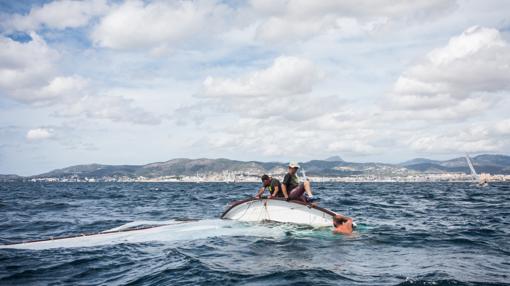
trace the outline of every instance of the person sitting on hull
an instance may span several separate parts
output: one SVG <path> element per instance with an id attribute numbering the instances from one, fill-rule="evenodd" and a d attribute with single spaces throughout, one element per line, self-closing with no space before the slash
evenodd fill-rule
<path id="1" fill-rule="evenodd" d="M 282 191 L 288 194 L 288 199 L 293 200 L 301 200 L 306 203 L 316 200 L 312 193 L 310 182 L 309 180 L 305 180 L 304 182 L 300 183 L 298 178 L 296 174 L 300 166 L 295 162 L 291 162 L 288 166 L 288 172 L 285 176 L 282 182 Z"/>
<path id="2" fill-rule="evenodd" d="M 352 234 L 353 230 L 353 222 L 352 218 L 346 217 L 338 214 L 333 217 L 333 224 L 335 228 L 333 231 L 334 233 L 343 234 Z"/>
<path id="3" fill-rule="evenodd" d="M 256 198 L 260 198 L 266 189 L 268 190 L 270 194 L 269 198 L 280 197 L 288 199 L 288 195 L 287 192 L 283 190 L 280 181 L 269 176 L 265 174 L 261 177 L 261 178 L 263 185 L 259 190 L 259 191 L 256 196 Z"/>

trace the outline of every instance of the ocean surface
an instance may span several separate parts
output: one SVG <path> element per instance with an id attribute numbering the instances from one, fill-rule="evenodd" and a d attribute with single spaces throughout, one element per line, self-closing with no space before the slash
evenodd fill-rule
<path id="1" fill-rule="evenodd" d="M 244 223 L 218 219 L 228 203 L 256 194 L 257 184 L 181 183 L 0 183 L 0 245 L 38 239 L 45 239 L 99 232 L 120 227 L 165 224 L 157 230 L 129 231 L 127 235 L 95 239 L 85 236 L 67 242 L 55 240 L 43 249 L 0 249 L 0 285 L 308 285 L 510 285 L 510 183 L 495 183 L 483 188 L 467 183 L 314 183 L 315 192 L 322 198 L 320 205 L 351 217 L 359 224 L 358 230 L 351 236 L 333 235 L 330 228 L 314 229 L 309 227 L 275 223 Z"/>

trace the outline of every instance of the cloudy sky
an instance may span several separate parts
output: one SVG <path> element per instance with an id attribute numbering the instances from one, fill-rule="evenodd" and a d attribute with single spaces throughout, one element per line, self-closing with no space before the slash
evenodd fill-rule
<path id="1" fill-rule="evenodd" d="M 34 174 L 65 166 L 88 163 L 119 164 L 140 164 L 177 158 L 223 157 L 244 160 L 306 160 L 338 155 L 349 161 L 399 162 L 416 157 L 443 159 L 470 153 L 510 153 L 510 1 L 461 1 L 439 0 L 415 1 L 326 0 L 180 1 L 18 1 L 0 0 L 0 173 Z"/>

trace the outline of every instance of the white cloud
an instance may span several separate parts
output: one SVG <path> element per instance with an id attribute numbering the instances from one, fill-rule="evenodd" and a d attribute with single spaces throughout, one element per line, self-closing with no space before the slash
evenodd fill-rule
<path id="1" fill-rule="evenodd" d="M 320 73 L 312 62 L 305 59 L 294 57 L 280 56 L 274 60 L 273 64 L 268 68 L 253 72 L 241 78 L 221 78 L 207 77 L 203 83 L 204 87 L 204 94 L 213 97 L 222 97 L 220 96 L 235 97 L 243 96 L 250 97 L 270 97 L 288 96 L 306 93 L 309 93 L 314 85 L 320 77 Z"/>
<path id="2" fill-rule="evenodd" d="M 454 128 L 450 128 L 443 131 L 431 129 L 427 131 L 417 131 L 404 142 L 413 150 L 431 154 L 472 153 L 495 152 L 502 150 L 507 150 L 510 146 L 510 120 L 507 119 L 496 122 L 492 121 L 484 121 L 467 124 L 461 124 Z"/>
<path id="3" fill-rule="evenodd" d="M 305 40 L 321 34 L 333 33 L 341 38 L 358 36 L 373 32 L 382 28 L 393 22 L 400 21 L 409 23 L 419 20 L 423 21 L 452 10 L 455 6 L 455 1 L 427 1 L 423 2 L 401 1 L 337 1 L 333 0 L 319 1 L 293 0 L 281 1 L 254 0 L 250 2 L 255 12 L 262 16 L 262 20 L 257 30 L 256 37 L 264 41 L 276 42 L 292 40 Z"/>
<path id="4" fill-rule="evenodd" d="M 226 128 L 222 128 L 206 127 L 209 129 L 206 140 L 199 140 L 197 144 L 206 146 L 212 149 L 218 149 L 227 150 L 231 152 L 241 152 L 259 154 L 262 156 L 298 156 L 301 158 L 310 153 L 315 153 L 320 147 L 321 143 L 315 140 L 311 140 L 314 135 L 314 131 L 301 130 L 296 126 L 287 122 L 279 122 L 269 119 L 239 119 L 236 124 Z"/>
<path id="5" fill-rule="evenodd" d="M 51 138 L 54 134 L 54 130 L 53 129 L 43 128 L 35 128 L 37 129 L 32 129 L 27 132 L 26 137 L 27 140 L 32 141 L 42 140 Z"/>
<path id="6" fill-rule="evenodd" d="M 97 46 L 125 50 L 148 50 L 153 54 L 159 55 L 175 49 L 184 48 L 189 50 L 202 49 L 218 44 L 225 39 L 237 44 L 241 41 L 247 44 L 255 39 L 264 43 L 271 42 L 286 42 L 294 40 L 306 40 L 324 34 L 333 34 L 339 38 L 362 36 L 386 28 L 391 24 L 403 22 L 407 24 L 411 22 L 424 21 L 453 10 L 456 6 L 453 0 L 442 1 L 438 0 L 422 2 L 396 1 L 332 1 L 314 1 L 292 0 L 286 1 L 254 1 L 233 5 L 214 0 L 180 1 L 143 1 L 135 0 L 113 5 L 109 11 L 94 28 L 90 37 Z M 400 28 L 396 24 L 394 28 Z"/>
<path id="7" fill-rule="evenodd" d="M 285 19 L 277 17 L 272 17 L 263 22 L 256 30 L 256 38 L 263 41 L 273 42 L 290 41 L 298 39 L 305 39 L 316 36 L 320 34 L 333 33 L 337 33 L 339 38 L 353 37 L 362 35 L 373 31 L 387 22 L 386 18 L 380 18 L 367 22 L 360 22 L 358 19 L 350 17 L 338 17 L 334 15 L 330 15 L 317 19 L 307 21 L 303 21 L 299 19 Z"/>
<path id="8" fill-rule="evenodd" d="M 341 141 L 333 142 L 327 145 L 328 151 L 335 153 L 339 153 L 343 154 L 347 153 L 349 154 L 364 155 L 364 156 L 381 152 L 381 150 L 379 150 L 375 147 L 371 145 L 366 142 L 359 140 L 347 141 L 343 140 Z"/>
<path id="9" fill-rule="evenodd" d="M 203 130 L 207 130 L 207 139 L 200 139 L 196 144 L 209 148 L 213 150 L 218 149 L 228 152 L 241 152 L 245 154 L 255 154 L 259 156 L 275 157 L 285 160 L 291 159 L 298 160 L 307 160 L 315 158 L 326 157 L 332 154 L 347 154 L 351 157 L 361 157 L 381 153 L 384 149 L 377 145 L 379 139 L 388 135 L 388 132 L 381 132 L 366 127 L 361 129 L 356 125 L 334 129 L 323 129 L 316 125 L 316 119 L 300 124 L 280 118 L 241 118 L 229 127 L 211 125 L 203 126 Z M 351 122 L 356 122 L 355 118 Z"/>
<path id="10" fill-rule="evenodd" d="M 506 119 L 504 120 L 498 121 L 494 127 L 494 132 L 499 135 L 509 135 L 510 137 L 510 119 Z"/>
<path id="11" fill-rule="evenodd" d="M 32 40 L 25 43 L 18 42 L 6 37 L 0 37 L 0 89 L 8 96 L 15 100 L 26 103 L 33 104 L 39 104 L 58 103 L 64 101 L 70 101 L 69 97 L 78 97 L 86 87 L 88 83 L 86 79 L 76 75 L 68 76 L 58 75 L 57 61 L 62 57 L 57 51 L 49 47 L 43 39 L 37 34 L 33 32 L 30 35 Z"/>
<path id="12" fill-rule="evenodd" d="M 40 97 L 47 98 L 56 98 L 75 97 L 79 96 L 82 92 L 88 85 L 88 80 L 76 75 L 74 76 L 59 76 L 52 79 L 46 86 L 42 87 L 38 94 L 40 94 Z"/>
<path id="13" fill-rule="evenodd" d="M 475 55 L 481 51 L 487 50 L 491 50 L 491 48 L 505 48 L 507 45 L 501 36 L 498 30 L 482 27 L 474 26 L 469 28 L 460 35 L 452 38 L 446 47 L 433 50 L 428 56 L 428 60 L 435 66 L 447 65 L 461 59 L 465 59 Z"/>
<path id="14" fill-rule="evenodd" d="M 413 150 L 430 154 L 446 154 L 473 153 L 494 152 L 500 150 L 505 146 L 502 143 L 492 138 L 484 137 L 476 137 L 466 138 L 460 134 L 447 136 L 443 135 L 433 135 L 414 138 L 409 142 L 410 146 Z"/>
<path id="15" fill-rule="evenodd" d="M 443 114 L 445 118 L 461 117 L 470 114 L 475 114 L 483 111 L 499 101 L 501 94 L 510 92 L 510 48 L 504 40 L 498 30 L 480 27 L 471 27 L 458 36 L 452 38 L 446 46 L 431 51 L 423 61 L 409 68 L 396 82 L 390 97 L 393 103 L 405 109 L 424 110 L 423 115 L 427 117 L 427 113 Z"/>
<path id="16" fill-rule="evenodd" d="M 335 109 L 342 104 L 342 100 L 337 96 L 317 94 L 313 94 L 313 88 L 324 78 L 324 74 L 309 60 L 297 57 L 281 56 L 274 60 L 271 66 L 250 72 L 234 77 L 208 77 L 204 80 L 200 98 L 202 102 L 197 105 L 203 111 L 205 102 L 208 109 L 221 113 L 233 113 L 243 118 L 255 118 L 259 119 L 276 117 L 292 121 L 304 121 Z M 200 110 L 202 117 L 207 116 Z M 317 104 L 321 102 L 326 102 L 329 104 Z M 183 109 L 191 110 L 189 106 Z"/>
<path id="17" fill-rule="evenodd" d="M 2 21 L 1 25 L 5 30 L 26 31 L 32 31 L 37 30 L 42 27 L 46 27 L 54 29 L 76 28 L 86 26 L 93 17 L 101 15 L 107 11 L 108 7 L 106 0 L 96 0 L 80 1 L 64 0 L 50 2 L 41 6 L 37 6 L 32 8 L 29 13 L 25 15 L 15 14 Z"/>
<path id="18" fill-rule="evenodd" d="M 162 120 L 160 118 L 138 107 L 134 106 L 132 100 L 130 100 L 120 96 L 100 95 L 101 96 L 83 96 L 78 100 L 68 105 L 64 109 L 57 112 L 58 116 L 70 117 L 83 116 L 94 119 L 107 119 L 116 122 L 126 122 L 138 124 L 155 125 L 159 124 Z"/>
<path id="19" fill-rule="evenodd" d="M 150 49 L 156 53 L 178 46 L 188 39 L 195 38 L 199 35 L 205 37 L 216 29 L 220 22 L 227 17 L 228 7 L 212 1 L 157 1 L 147 4 L 141 1 L 126 1 L 117 7 L 113 8 L 100 22 L 94 29 L 91 36 L 96 45 L 114 49 Z"/>
<path id="20" fill-rule="evenodd" d="M 385 118 L 387 121 L 410 120 L 423 120 L 446 121 L 460 121 L 482 115 L 488 110 L 495 107 L 497 103 L 497 98 L 489 94 L 482 94 L 461 100 L 456 100 L 449 96 L 438 96 L 423 98 L 416 96 L 408 96 L 400 99 L 396 110 L 389 109 L 385 111 Z"/>
<path id="21" fill-rule="evenodd" d="M 59 75 L 58 60 L 62 57 L 57 51 L 48 46 L 46 42 L 37 34 L 33 32 L 30 35 L 32 40 L 25 43 L 18 42 L 6 37 L 0 37 L 0 90 L 8 97 L 20 102 L 33 105 L 56 106 L 65 109 L 57 114 L 72 116 L 84 115 L 89 118 L 106 119 L 118 122 L 122 121 L 143 124 L 160 124 L 160 119 L 139 108 L 135 107 L 131 101 L 123 97 L 101 94 L 90 84 L 90 80 L 78 75 Z"/>
<path id="22" fill-rule="evenodd" d="M 54 66 L 55 61 L 59 58 L 59 53 L 47 46 L 46 42 L 38 35 L 32 32 L 30 35 L 32 40 L 25 43 L 18 42 L 6 37 L 0 37 L 0 90 L 3 90 L 9 96 L 19 101 L 28 102 L 46 101 L 48 98 L 43 94 L 38 93 L 37 90 L 47 85 L 56 74 L 56 70 Z"/>
<path id="23" fill-rule="evenodd" d="M 319 17 L 326 14 L 335 13 L 353 17 L 369 17 L 381 15 L 392 17 L 420 18 L 427 17 L 432 17 L 435 15 L 442 14 L 456 6 L 455 1 L 434 0 L 425 2 L 411 2 L 403 0 L 391 1 L 393 0 L 386 0 L 374 2 L 369 0 L 347 1 L 324 0 L 319 2 L 315 1 L 299 0 L 277 0 L 273 1 L 263 0 L 253 0 L 249 2 L 255 10 L 267 14 L 275 15 L 286 14 L 290 14 L 294 16 L 300 16 L 304 18 Z"/>

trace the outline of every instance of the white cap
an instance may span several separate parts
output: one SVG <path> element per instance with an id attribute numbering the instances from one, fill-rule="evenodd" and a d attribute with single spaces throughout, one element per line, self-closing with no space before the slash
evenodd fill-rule
<path id="1" fill-rule="evenodd" d="M 299 164 L 296 162 L 293 161 L 289 163 L 288 167 L 293 168 L 300 168 Z"/>

